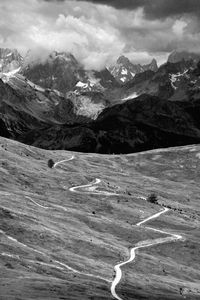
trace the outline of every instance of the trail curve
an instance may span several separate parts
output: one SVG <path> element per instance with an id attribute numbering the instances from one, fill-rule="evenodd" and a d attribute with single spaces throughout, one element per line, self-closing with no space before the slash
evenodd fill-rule
<path id="1" fill-rule="evenodd" d="M 55 168 L 59 165 L 65 162 L 68 162 L 74 159 L 76 157 L 73 155 L 72 154 L 71 158 L 63 160 L 56 162 L 53 166 L 53 168 Z"/>
<path id="2" fill-rule="evenodd" d="M 96 178 L 95 180 L 88 184 L 84 185 L 83 185 L 72 187 L 69 190 L 72 192 L 77 193 L 92 194 L 96 195 L 113 196 L 119 196 L 121 195 L 113 192 L 104 191 L 100 190 L 97 190 L 98 186 L 96 185 L 102 182 L 100 179 Z"/>
<path id="3" fill-rule="evenodd" d="M 29 200 L 35 204 L 35 205 L 44 209 L 51 209 L 51 207 L 47 207 L 39 204 L 30 197 L 29 196 L 25 196 L 25 198 L 29 199 Z"/>
<path id="4" fill-rule="evenodd" d="M 181 239 L 182 239 L 182 236 L 177 234 L 173 234 L 159 229 L 155 229 L 151 227 L 144 227 L 150 230 L 164 234 L 170 235 L 169 237 L 163 238 L 159 238 L 152 241 L 151 242 L 147 240 L 145 241 L 139 242 L 135 247 L 131 249 L 130 254 L 130 258 L 126 261 L 118 264 L 114 266 L 115 273 L 115 277 L 111 285 L 111 293 L 113 297 L 114 298 L 118 300 L 123 300 L 116 292 L 116 288 L 119 283 L 121 280 L 122 276 L 122 272 L 121 267 L 131 262 L 133 262 L 136 256 L 136 250 L 138 250 L 142 248 L 150 247 L 156 245 L 174 241 Z M 168 207 L 163 209 L 165 210 L 160 211 L 160 212 L 155 214 L 136 224 L 136 226 L 140 226 L 151 220 L 156 218 L 165 213 L 169 211 Z"/>

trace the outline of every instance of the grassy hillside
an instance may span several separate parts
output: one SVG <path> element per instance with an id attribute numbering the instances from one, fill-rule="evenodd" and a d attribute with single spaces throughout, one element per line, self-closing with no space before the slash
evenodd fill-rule
<path id="1" fill-rule="evenodd" d="M 149 226 L 183 235 L 183 240 L 144 249 L 139 251 L 134 262 L 123 267 L 123 278 L 116 290 L 124 300 L 133 299 L 163 300 L 194 299 L 200 299 L 200 238 L 199 230 L 200 224 L 200 190 L 199 185 L 200 163 L 200 146 L 190 146 L 126 155 L 107 155 L 74 153 L 65 151 L 48 151 L 28 146 L 0 137 L 0 300 L 13 299 L 19 300 L 38 299 L 91 299 L 95 300 L 112 299 L 110 288 L 113 277 L 113 268 L 117 263 L 128 259 L 130 249 L 139 242 L 162 237 L 162 235 L 141 227 L 135 227 L 136 223 L 161 210 L 162 205 L 168 206 L 172 209 L 166 214 L 148 223 Z M 102 179 L 97 189 L 117 194 L 108 196 L 92 194 L 83 189 L 78 193 L 73 193 L 68 189 L 74 186 L 85 185 L 91 182 L 96 178 Z M 70 158 L 74 154 L 76 158 L 51 169 L 47 166 L 48 159 L 58 161 Z M 148 203 L 143 199 L 153 192 L 157 193 L 160 206 Z"/>

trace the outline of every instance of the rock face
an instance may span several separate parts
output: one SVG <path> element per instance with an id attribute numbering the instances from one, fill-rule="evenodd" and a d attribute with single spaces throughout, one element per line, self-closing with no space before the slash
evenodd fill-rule
<path id="1" fill-rule="evenodd" d="M 49 55 L 48 59 L 44 62 L 40 63 L 34 62 L 27 65 L 26 66 L 23 71 L 23 75 L 31 81 L 36 84 L 42 86 L 40 87 L 46 88 L 55 89 L 61 92 L 65 92 L 71 90 L 75 86 L 78 81 L 78 78 L 81 77 L 82 68 L 74 56 L 69 53 L 64 52 L 60 53 L 56 51 Z"/>
<path id="2" fill-rule="evenodd" d="M 200 59 L 200 52 L 199 54 L 185 51 L 178 51 L 176 50 L 174 51 L 170 54 L 168 58 L 168 62 L 172 63 L 176 63 L 181 61 L 183 60 L 187 61 L 191 61 L 191 60 L 196 64 Z"/>
<path id="3" fill-rule="evenodd" d="M 32 83 L 21 75 L 17 75 L 15 74 L 4 82 L 0 80 L 0 112 L 1 110 L 0 120 L 1 136 L 10 137 L 24 141 L 25 135 L 35 131 L 35 132 L 39 132 L 44 129 L 48 130 L 51 126 L 55 127 L 64 125 L 71 126 L 77 124 L 86 124 L 92 120 L 97 118 L 103 109 L 108 105 L 103 96 L 93 93 L 77 94 L 73 93 L 66 96 L 56 90 L 44 89 Z"/>
<path id="4" fill-rule="evenodd" d="M 22 66 L 23 60 L 22 56 L 20 55 L 16 49 L 12 50 L 7 48 L 0 48 L 0 70 L 1 74 L 3 72 L 7 73 L 20 68 Z"/>
<path id="5" fill-rule="evenodd" d="M 128 82 L 133 79 L 136 75 L 137 74 L 150 70 L 153 71 L 157 71 L 158 68 L 157 63 L 155 59 L 153 59 L 151 63 L 146 65 L 135 64 L 131 63 L 129 59 L 128 58 L 124 56 L 120 56 L 117 61 L 115 65 L 110 67 L 109 69 L 111 73 L 120 83 L 124 83 Z"/>
<path id="6" fill-rule="evenodd" d="M 63 93 L 73 90 L 84 91 L 93 91 L 98 92 L 103 91 L 106 89 L 115 87 L 119 86 L 114 78 L 107 69 L 100 72 L 92 71 L 85 71 L 83 67 L 76 59 L 72 54 L 64 52 L 58 52 L 54 51 L 54 52 L 50 54 L 48 58 L 45 62 L 39 63 L 36 62 L 30 63 L 24 67 L 23 71 L 23 75 L 28 78 L 32 82 L 45 88 L 55 89 Z"/>
<path id="7" fill-rule="evenodd" d="M 140 95 L 145 93 L 151 95 L 157 96 L 162 99 L 167 99 L 179 101 L 189 101 L 193 97 L 198 98 L 200 95 L 200 79 L 198 73 L 198 66 L 194 67 L 193 61 L 186 61 L 182 60 L 182 61 L 176 63 L 172 63 L 168 62 L 160 67 L 157 72 L 149 71 L 136 75 L 134 79 L 126 84 L 124 88 L 126 98 L 131 99 L 131 95 Z"/>

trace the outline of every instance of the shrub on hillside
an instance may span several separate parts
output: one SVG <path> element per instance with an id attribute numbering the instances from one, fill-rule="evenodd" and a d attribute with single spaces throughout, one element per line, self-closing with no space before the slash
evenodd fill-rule
<path id="1" fill-rule="evenodd" d="M 49 168 L 53 168 L 54 164 L 54 161 L 51 159 L 49 159 L 48 162 L 48 166 Z"/>
<path id="2" fill-rule="evenodd" d="M 148 194 L 147 201 L 154 204 L 158 204 L 158 199 L 156 194 L 155 193 L 151 193 L 149 196 Z"/>

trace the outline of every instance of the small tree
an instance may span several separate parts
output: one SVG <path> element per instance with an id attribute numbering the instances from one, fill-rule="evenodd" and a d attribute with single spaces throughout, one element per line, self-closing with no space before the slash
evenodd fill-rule
<path id="1" fill-rule="evenodd" d="M 49 159 L 48 162 L 48 166 L 49 168 L 53 168 L 54 164 L 54 161 L 51 159 Z"/>
<path id="2" fill-rule="evenodd" d="M 158 204 L 158 199 L 156 194 L 155 193 L 151 193 L 149 196 L 148 194 L 147 201 L 154 204 Z"/>

